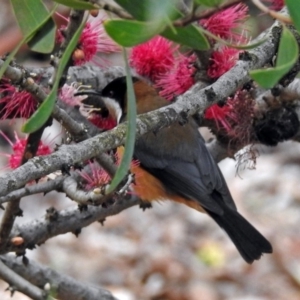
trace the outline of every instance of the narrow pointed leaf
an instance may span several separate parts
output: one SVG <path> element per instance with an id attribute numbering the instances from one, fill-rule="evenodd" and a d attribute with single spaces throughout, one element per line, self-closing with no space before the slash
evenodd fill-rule
<path id="1" fill-rule="evenodd" d="M 49 53 L 53 50 L 55 38 L 55 31 L 56 29 L 55 24 L 51 17 L 52 13 L 49 13 L 42 1 L 38 0 L 11 0 L 12 7 L 18 24 L 24 36 L 27 37 L 31 36 L 33 40 L 29 46 L 33 51 L 44 53 Z"/>
<path id="2" fill-rule="evenodd" d="M 27 43 L 31 50 L 37 52 L 46 54 L 47 53 L 51 53 L 53 50 L 55 42 L 55 36 L 56 26 L 53 21 L 51 17 L 49 16 L 48 20 L 43 24 L 39 30 L 37 30 L 32 39 L 30 39 L 28 43 Z"/>
<path id="3" fill-rule="evenodd" d="M 294 26 L 295 26 L 299 33 L 300 31 L 300 1 L 294 0 L 285 0 L 285 4 L 288 8 L 289 13 L 293 21 Z"/>
<path id="4" fill-rule="evenodd" d="M 42 26 L 43 26 L 43 23 L 40 24 L 25 36 L 23 38 L 11 53 L 6 57 L 5 61 L 0 70 L 0 79 L 1 79 L 5 71 L 16 54 L 22 45 L 30 41 L 34 36 L 38 29 Z M 55 11 L 56 7 L 57 6 L 55 6 L 52 11 L 48 13 L 48 19 L 47 18 L 43 21 L 45 22 L 50 18 Z M 38 39 L 35 40 L 38 41 Z M 48 46 L 50 47 L 49 44 Z"/>
<path id="5" fill-rule="evenodd" d="M 218 6 L 224 1 L 222 0 L 195 0 L 196 3 L 200 5 L 204 5 L 210 7 Z"/>
<path id="6" fill-rule="evenodd" d="M 172 28 L 168 27 L 160 34 L 164 37 L 170 40 L 175 42 L 189 47 L 193 49 L 200 50 L 208 50 L 210 47 L 208 40 L 198 27 L 194 25 L 189 25 L 185 27 L 180 27 Z"/>
<path id="7" fill-rule="evenodd" d="M 109 36 L 118 44 L 124 47 L 131 47 L 141 43 L 145 42 L 150 39 L 164 29 L 164 27 L 161 27 L 158 23 L 154 23 L 126 20 L 110 20 L 104 22 L 104 27 Z"/>
<path id="8" fill-rule="evenodd" d="M 284 26 L 283 29 L 280 41 L 279 46 L 276 63 L 276 66 L 273 68 L 254 70 L 250 72 L 250 76 L 261 86 L 264 88 L 271 88 L 286 74 L 287 74 L 297 61 L 299 53 L 299 48 L 296 40 L 292 33 Z"/>
<path id="9" fill-rule="evenodd" d="M 129 64 L 128 66 L 128 61 L 125 49 L 123 49 L 123 52 L 126 70 L 127 97 L 127 115 L 128 123 L 126 135 L 125 146 L 125 150 L 121 162 L 111 183 L 108 191 L 109 193 L 116 189 L 121 182 L 128 173 L 132 159 L 134 150 L 136 131 L 136 102 L 132 79 Z"/>
<path id="10" fill-rule="evenodd" d="M 96 6 L 95 6 L 91 3 L 83 1 L 77 0 L 54 0 L 54 2 L 56 2 L 65 6 L 70 7 L 77 10 L 89 10 L 97 8 Z"/>
<path id="11" fill-rule="evenodd" d="M 46 122 L 50 116 L 52 112 L 54 107 L 58 89 L 60 79 L 69 60 L 76 46 L 85 24 L 84 20 L 75 33 L 67 47 L 60 61 L 59 68 L 58 66 L 56 77 L 51 92 L 35 113 L 31 117 L 22 127 L 22 131 L 26 133 L 30 133 L 35 131 L 39 129 Z"/>
<path id="12" fill-rule="evenodd" d="M 162 0 L 164 1 L 156 0 L 114 0 L 122 7 L 136 19 L 140 21 L 155 21 L 165 19 L 166 17 L 171 20 L 174 20 L 180 17 L 180 12 L 179 14 L 176 8 L 176 4 L 179 1 L 173 0 Z"/>

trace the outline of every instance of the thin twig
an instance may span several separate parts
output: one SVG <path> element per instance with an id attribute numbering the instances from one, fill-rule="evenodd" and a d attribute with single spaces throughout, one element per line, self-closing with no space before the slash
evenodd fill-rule
<path id="1" fill-rule="evenodd" d="M 199 13 L 196 11 L 194 11 L 189 15 L 182 19 L 177 20 L 172 23 L 174 24 L 172 25 L 181 27 L 183 26 L 187 26 L 187 25 L 200 20 L 201 19 L 207 18 L 211 16 L 217 12 L 223 9 L 225 9 L 234 5 L 240 2 L 243 2 L 243 0 L 227 0 L 229 1 L 223 3 L 216 8 L 207 9 L 207 10 L 199 12 Z"/>
<path id="2" fill-rule="evenodd" d="M 101 191 L 100 191 L 96 193 L 92 190 L 90 191 L 85 191 L 79 188 L 77 180 L 73 177 L 71 176 L 67 178 L 66 178 L 63 183 L 63 190 L 69 198 L 73 200 L 79 204 L 80 205 L 88 205 L 90 204 L 95 205 L 99 205 L 106 201 L 108 198 L 106 194 L 105 193 L 105 185 L 101 186 Z"/>
<path id="3" fill-rule="evenodd" d="M 110 4 L 105 1 L 101 0 L 93 0 L 93 3 L 97 4 L 99 7 L 106 11 L 114 14 L 119 17 L 123 19 L 133 19 L 133 17 L 121 8 Z"/>
<path id="4" fill-rule="evenodd" d="M 0 203 L 4 203 L 16 200 L 16 199 L 35 194 L 42 193 L 46 194 L 47 193 L 56 190 L 61 190 L 63 181 L 66 178 L 63 176 L 59 176 L 53 180 L 48 180 L 50 181 L 35 184 L 27 186 L 23 188 L 17 190 L 3 197 L 0 197 Z"/>
<path id="5" fill-rule="evenodd" d="M 292 19 L 288 16 L 284 15 L 281 13 L 270 9 L 261 2 L 262 1 L 256 0 L 252 0 L 252 3 L 257 7 L 263 12 L 270 15 L 271 17 L 288 24 L 290 24 L 292 23 Z"/>

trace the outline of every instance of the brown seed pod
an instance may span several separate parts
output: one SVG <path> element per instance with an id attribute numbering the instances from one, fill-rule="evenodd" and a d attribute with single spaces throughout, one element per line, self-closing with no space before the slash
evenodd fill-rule
<path id="1" fill-rule="evenodd" d="M 10 240 L 13 245 L 18 246 L 23 244 L 24 243 L 24 239 L 22 237 L 18 236 L 16 237 L 14 237 Z"/>
<path id="2" fill-rule="evenodd" d="M 97 17 L 99 13 L 99 10 L 97 9 L 93 9 L 89 11 L 89 12 L 92 17 Z"/>

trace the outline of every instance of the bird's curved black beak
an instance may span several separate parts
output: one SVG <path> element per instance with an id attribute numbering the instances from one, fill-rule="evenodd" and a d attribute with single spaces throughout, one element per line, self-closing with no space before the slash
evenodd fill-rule
<path id="1" fill-rule="evenodd" d="M 101 92 L 96 90 L 90 89 L 86 89 L 88 90 L 83 90 L 79 91 L 74 94 L 76 96 L 82 95 L 86 95 L 89 97 L 81 101 L 85 104 L 91 106 L 97 110 L 97 109 L 102 110 L 102 112 L 106 110 L 112 118 L 116 120 L 117 124 L 119 124 L 123 115 L 123 112 L 121 108 L 119 103 L 114 99 L 109 97 L 103 97 Z"/>

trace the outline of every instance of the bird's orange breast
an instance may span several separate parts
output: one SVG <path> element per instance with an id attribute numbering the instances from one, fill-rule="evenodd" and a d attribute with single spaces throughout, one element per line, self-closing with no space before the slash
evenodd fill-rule
<path id="1" fill-rule="evenodd" d="M 166 190 L 162 182 L 160 181 L 146 170 L 138 165 L 133 165 L 131 168 L 131 172 L 135 174 L 135 183 L 133 186 L 134 192 L 141 200 L 150 202 L 155 201 L 170 200 L 184 204 L 192 208 L 198 210 L 196 211 L 205 212 L 196 200 L 188 199 L 172 193 Z"/>

